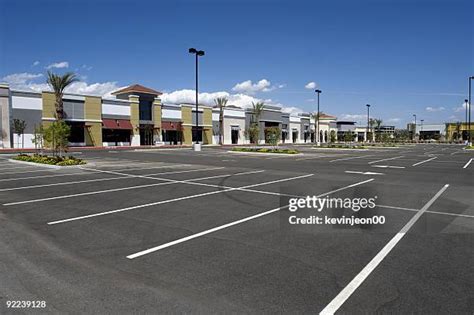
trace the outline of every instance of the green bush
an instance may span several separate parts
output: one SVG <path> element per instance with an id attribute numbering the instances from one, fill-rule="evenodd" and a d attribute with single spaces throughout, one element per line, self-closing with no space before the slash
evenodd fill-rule
<path id="1" fill-rule="evenodd" d="M 267 148 L 247 148 L 235 147 L 231 150 L 233 151 L 242 152 L 247 152 L 266 153 L 286 154 L 297 154 L 300 152 L 299 151 L 292 149 L 287 149 Z"/>
<path id="2" fill-rule="evenodd" d="M 32 155 L 21 154 L 14 158 L 16 160 L 30 162 L 43 164 L 63 166 L 82 165 L 87 164 L 84 160 L 76 158 L 73 156 L 52 156 L 40 155 L 36 154 Z"/>

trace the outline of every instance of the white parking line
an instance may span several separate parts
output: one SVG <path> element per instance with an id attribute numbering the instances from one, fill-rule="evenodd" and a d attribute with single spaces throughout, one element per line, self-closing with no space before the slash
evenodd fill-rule
<path id="1" fill-rule="evenodd" d="M 0 192 L 5 191 L 9 191 L 29 189 L 39 188 L 53 186 L 58 186 L 76 184 L 95 182 L 103 181 L 118 180 L 128 178 L 131 176 L 124 175 L 124 176 L 105 178 L 94 179 L 78 181 L 62 182 L 49 184 L 45 184 L 25 186 L 20 187 L 6 188 L 0 189 Z M 193 172 L 197 172 L 208 171 L 213 170 L 224 169 L 224 167 L 217 167 L 215 168 L 208 168 L 189 170 L 181 171 L 159 172 L 161 173 L 148 174 L 148 176 L 164 175 L 173 174 L 177 174 Z"/>
<path id="2" fill-rule="evenodd" d="M 355 174 L 368 175 L 386 175 L 383 173 L 371 172 L 367 171 L 369 172 L 357 171 L 345 171 L 345 173 Z"/>
<path id="3" fill-rule="evenodd" d="M 79 172 L 75 173 L 59 174 L 54 175 L 50 175 L 30 176 L 18 178 L 14 178 L 0 179 L 0 182 L 13 181 L 29 179 L 49 178 L 54 177 L 72 176 L 85 175 L 90 175 L 90 173 L 84 172 Z M 167 168 L 176 168 L 186 166 L 192 166 L 188 164 L 173 164 L 171 165 L 166 165 L 157 167 L 147 168 L 135 168 L 125 169 L 126 171 L 135 170 L 146 170 L 150 169 Z M 74 169 L 70 169 L 73 170 L 91 170 L 88 168 L 76 168 Z M 130 176 L 137 176 L 135 175 L 131 175 L 130 173 Z M 114 170 L 109 170 L 112 171 Z"/>
<path id="4" fill-rule="evenodd" d="M 463 167 L 464 169 L 468 167 L 471 163 L 473 160 L 473 158 L 471 158 Z"/>
<path id="5" fill-rule="evenodd" d="M 153 179 L 161 181 L 165 181 L 159 183 L 139 185 L 126 187 L 109 189 L 103 190 L 80 193 L 51 197 L 36 199 L 7 203 L 3 204 L 5 206 L 10 206 L 14 205 L 34 203 L 54 200 L 65 199 L 90 195 L 94 195 L 106 193 L 144 188 L 158 186 L 181 183 L 184 181 L 178 181 L 176 180 L 148 177 L 149 179 Z M 232 176 L 245 175 L 249 174 L 251 172 L 244 172 L 246 173 L 241 173 L 220 175 L 203 177 L 194 179 L 188 180 L 189 182 L 193 181 Z M 222 188 L 222 186 L 212 185 L 212 187 L 215 186 L 218 188 Z M 262 171 L 255 171 L 251 173 L 264 172 Z M 127 177 L 136 177 L 132 175 Z M 148 178 L 146 177 L 138 177 L 141 178 Z M 204 184 L 206 186 L 210 185 Z"/>
<path id="6" fill-rule="evenodd" d="M 418 220 L 449 186 L 449 184 L 445 184 L 423 207 L 410 220 L 383 248 L 360 272 L 324 309 L 319 313 L 324 315 L 329 314 L 334 314 L 356 290 L 392 250 Z"/>
<path id="7" fill-rule="evenodd" d="M 127 211 L 153 206 L 174 202 L 206 196 L 218 194 L 226 192 L 240 190 L 260 186 L 273 184 L 281 182 L 294 180 L 308 177 L 314 175 L 312 174 L 305 175 L 288 178 L 255 184 L 221 190 L 198 194 L 182 197 L 176 198 L 145 204 L 119 209 L 98 213 L 66 219 L 55 221 L 49 222 L 46 224 L 51 225 L 90 218 L 94 217 L 101 216 Z"/>
<path id="8" fill-rule="evenodd" d="M 402 169 L 406 168 L 403 166 L 399 166 L 383 165 L 371 165 L 371 167 L 384 168 L 389 168 Z"/>
<path id="9" fill-rule="evenodd" d="M 416 166 L 422 164 L 433 160 L 437 158 L 438 157 L 432 157 L 432 158 L 416 163 L 411 166 Z"/>
<path id="10" fill-rule="evenodd" d="M 333 162 L 342 161 L 356 159 L 370 157 L 375 155 L 364 155 L 362 156 L 350 157 L 337 159 L 329 161 L 330 163 Z"/>
<path id="11" fill-rule="evenodd" d="M 127 256 L 128 259 L 133 259 L 165 248 L 184 242 L 224 229 L 229 227 L 249 221 L 287 208 L 290 206 L 288 205 L 286 206 L 280 207 L 273 209 L 251 216 L 232 222 L 204 231 L 170 242 L 148 249 Z M 332 191 L 321 194 L 315 197 L 319 198 L 333 193 L 339 191 L 353 187 L 372 181 L 373 179 L 352 184 L 344 187 L 342 187 Z"/>
<path id="12" fill-rule="evenodd" d="M 10 167 L 0 168 L 0 171 L 5 170 L 18 169 L 31 168 L 29 169 L 34 168 L 34 165 L 28 166 L 30 165 L 26 165 L 24 166 Z M 15 164 L 13 165 L 17 165 L 19 164 Z"/>
<path id="13" fill-rule="evenodd" d="M 379 162 L 393 160 L 405 157 L 403 156 L 396 156 L 398 157 L 387 158 L 379 160 L 368 162 L 368 164 L 374 164 Z"/>
<path id="14" fill-rule="evenodd" d="M 19 174 L 31 173 L 40 172 L 57 172 L 58 170 L 59 169 L 48 168 L 44 168 L 40 170 L 22 171 L 18 171 L 2 173 L 0 175 L 4 175 Z"/>

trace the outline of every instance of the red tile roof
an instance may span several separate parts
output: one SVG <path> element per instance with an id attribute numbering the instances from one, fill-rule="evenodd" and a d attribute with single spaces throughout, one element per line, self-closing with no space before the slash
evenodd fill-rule
<path id="1" fill-rule="evenodd" d="M 320 114 L 320 118 L 327 118 L 335 119 L 338 117 L 322 113 Z"/>
<path id="2" fill-rule="evenodd" d="M 117 95 L 129 93 L 140 93 L 156 95 L 160 95 L 163 93 L 158 91 L 148 88 L 138 84 L 135 84 L 119 90 L 112 93 L 112 95 Z"/>

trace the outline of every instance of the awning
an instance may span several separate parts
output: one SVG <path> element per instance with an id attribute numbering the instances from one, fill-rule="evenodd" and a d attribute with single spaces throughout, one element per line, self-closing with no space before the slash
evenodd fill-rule
<path id="1" fill-rule="evenodd" d="M 103 128 L 106 129 L 120 129 L 133 130 L 133 127 L 129 120 L 123 119 L 104 119 L 102 120 L 103 124 Z"/>
<path id="2" fill-rule="evenodd" d="M 173 121 L 162 121 L 161 125 L 161 129 L 164 130 L 181 130 L 181 122 Z"/>

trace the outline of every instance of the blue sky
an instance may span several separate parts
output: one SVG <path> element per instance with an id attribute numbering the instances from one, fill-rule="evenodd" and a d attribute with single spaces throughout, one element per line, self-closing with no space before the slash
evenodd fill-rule
<path id="1" fill-rule="evenodd" d="M 233 103 L 245 106 L 258 99 L 294 110 L 315 111 L 314 90 L 305 88 L 312 81 L 321 89 L 321 109 L 340 118 L 365 121 L 366 103 L 372 104 L 371 114 L 384 120 L 386 124 L 405 126 L 415 112 L 425 123 L 464 120 L 462 104 L 467 95 L 467 77 L 474 74 L 474 4 L 468 0 L 430 0 L 289 1 L 251 0 L 229 1 L 115 1 L 109 0 L 87 1 L 20 1 L 0 0 L 0 79 L 17 88 L 39 90 L 45 88 L 45 73 L 48 67 L 55 72 L 76 71 L 83 80 L 71 92 L 104 94 L 118 87 L 138 83 L 166 92 L 164 100 L 170 102 L 188 101 L 194 87 L 194 58 L 186 52 L 190 46 L 206 50 L 206 56 L 200 59 L 200 91 L 204 102 L 210 103 L 215 96 L 228 95 Z"/>

